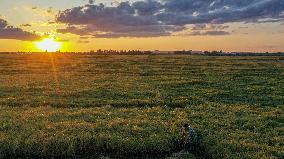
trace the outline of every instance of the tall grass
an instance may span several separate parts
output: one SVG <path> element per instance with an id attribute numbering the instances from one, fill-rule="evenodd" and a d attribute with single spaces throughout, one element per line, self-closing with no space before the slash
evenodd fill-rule
<path id="1" fill-rule="evenodd" d="M 0 54 L 0 158 L 13 158 L 22 157 L 35 158 L 66 157 L 70 158 L 108 156 L 125 158 L 126 156 L 159 157 L 164 157 L 181 150 L 182 128 L 183 123 L 189 123 L 198 130 L 201 137 L 201 150 L 194 155 L 198 156 L 205 156 L 215 158 L 283 158 L 284 152 L 283 146 L 284 140 L 283 134 L 284 76 L 283 60 L 278 57 L 216 57 L 179 55 L 171 56 L 148 55 L 134 56 L 129 56 L 73 54 L 34 54 L 24 55 Z"/>

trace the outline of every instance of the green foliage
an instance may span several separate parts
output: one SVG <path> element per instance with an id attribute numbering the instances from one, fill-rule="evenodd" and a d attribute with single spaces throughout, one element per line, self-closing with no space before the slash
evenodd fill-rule
<path id="1" fill-rule="evenodd" d="M 201 140 L 199 152 L 195 152 L 196 156 L 219 158 L 283 158 L 284 150 L 284 122 L 283 118 L 284 94 L 284 65 L 279 57 L 226 57 L 174 55 L 137 55 L 130 56 L 122 55 L 52 54 L 30 54 L 24 55 L 0 54 L 0 158 L 15 158 L 20 157 L 35 158 L 66 157 L 71 158 L 99 156 L 112 156 L 124 158 L 128 156 L 140 156 L 148 158 L 158 158 L 172 155 L 173 158 L 195 158 L 189 153 L 181 153 L 182 125 L 188 123 L 198 130 Z"/>

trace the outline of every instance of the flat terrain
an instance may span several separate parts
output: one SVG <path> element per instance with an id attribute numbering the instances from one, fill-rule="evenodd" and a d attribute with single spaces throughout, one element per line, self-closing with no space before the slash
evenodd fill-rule
<path id="1" fill-rule="evenodd" d="M 220 57 L 176 55 L 137 55 L 133 56 L 119 55 L 61 54 L 0 54 L 0 158 L 8 158 L 27 157 L 31 158 L 46 157 L 67 157 L 71 158 L 80 157 L 102 156 L 129 157 L 141 156 L 154 158 L 168 156 L 181 150 L 182 127 L 183 123 L 189 123 L 198 130 L 201 137 L 201 151 L 195 153 L 195 157 L 230 158 L 284 158 L 284 57 Z M 184 158 L 194 158 L 191 154 L 180 156 Z"/>

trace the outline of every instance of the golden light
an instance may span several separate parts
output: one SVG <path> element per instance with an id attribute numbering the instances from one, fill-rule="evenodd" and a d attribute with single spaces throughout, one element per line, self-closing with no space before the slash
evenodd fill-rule
<path id="1" fill-rule="evenodd" d="M 39 42 L 36 42 L 36 45 L 40 50 L 50 52 L 54 52 L 59 51 L 61 47 L 61 43 L 59 42 L 54 41 L 53 39 L 47 38 Z"/>

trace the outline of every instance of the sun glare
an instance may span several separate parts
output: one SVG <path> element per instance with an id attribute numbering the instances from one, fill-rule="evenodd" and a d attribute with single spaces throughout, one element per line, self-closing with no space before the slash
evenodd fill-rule
<path id="1" fill-rule="evenodd" d="M 50 52 L 54 52 L 59 51 L 61 47 L 61 43 L 59 42 L 57 42 L 52 39 L 47 38 L 41 41 L 36 43 L 36 45 L 40 50 Z"/>

